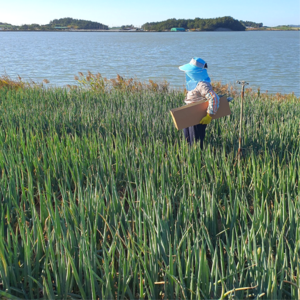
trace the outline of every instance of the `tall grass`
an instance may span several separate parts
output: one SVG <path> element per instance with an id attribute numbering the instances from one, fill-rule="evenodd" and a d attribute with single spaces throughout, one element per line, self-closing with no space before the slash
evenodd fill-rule
<path id="1" fill-rule="evenodd" d="M 300 184 L 300 100 L 293 95 L 263 95 L 248 91 L 245 96 L 244 156 L 239 165 L 237 159 L 240 100 L 237 94 L 231 105 L 233 115 L 212 122 L 208 127 L 204 151 L 198 145 L 188 148 L 181 133 L 176 131 L 169 113 L 169 109 L 182 105 L 184 92 L 156 88 L 92 88 L 86 83 L 84 88 L 50 88 L 32 87 L 13 89 L 3 86 L 0 90 L 0 219 L 0 296 L 5 299 L 246 299 L 300 299 Z"/>

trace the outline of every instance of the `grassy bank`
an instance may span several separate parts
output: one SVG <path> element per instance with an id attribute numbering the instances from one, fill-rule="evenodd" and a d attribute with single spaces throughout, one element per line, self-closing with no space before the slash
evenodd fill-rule
<path id="1" fill-rule="evenodd" d="M 299 200 L 300 188 L 300 100 L 293 95 L 265 95 L 247 90 L 244 105 L 245 117 L 243 141 L 244 157 L 239 164 L 237 159 L 240 102 L 237 92 L 231 105 L 232 115 L 213 122 L 208 126 L 204 152 L 196 145 L 189 150 L 181 133 L 176 131 L 169 113 L 169 109 L 182 105 L 185 93 L 178 91 L 169 91 L 166 83 L 158 85 L 152 82 L 143 85 L 120 77 L 113 82 L 91 74 L 77 78 L 84 87 L 46 88 L 24 85 L 20 82 L 12 86 L 7 78 L 0 85 L 0 175 L 0 296 L 9 299 L 217 299 L 296 299 L 300 297 L 300 204 Z M 218 84 L 217 90 L 227 89 Z"/>
<path id="2" fill-rule="evenodd" d="M 269 27 L 253 28 L 246 28 L 246 31 L 299 31 L 300 29 L 299 27 L 283 26 L 278 26 L 276 27 Z"/>

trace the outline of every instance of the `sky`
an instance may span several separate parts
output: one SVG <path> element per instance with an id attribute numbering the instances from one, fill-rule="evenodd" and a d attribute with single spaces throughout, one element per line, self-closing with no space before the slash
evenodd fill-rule
<path id="1" fill-rule="evenodd" d="M 68 17 L 99 22 L 110 27 L 133 24 L 138 27 L 147 22 L 152 22 L 163 21 L 172 18 L 180 19 L 211 18 L 230 16 L 236 19 L 246 21 L 262 22 L 266 26 L 289 25 L 300 25 L 300 0 L 252 0 L 248 1 L 238 0 L 157 0 L 146 1 L 136 0 L 88 0 L 84 1 L 80 0 L 53 0 L 49 1 L 43 0 L 0 0 L 0 22 L 16 25 L 29 24 L 35 23 L 40 24 L 48 24 L 51 20 Z"/>

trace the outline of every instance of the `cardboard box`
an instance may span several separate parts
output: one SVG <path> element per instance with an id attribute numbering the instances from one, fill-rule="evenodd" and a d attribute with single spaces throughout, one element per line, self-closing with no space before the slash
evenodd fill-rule
<path id="1" fill-rule="evenodd" d="M 193 103 L 177 108 L 171 110 L 170 112 L 172 116 L 175 126 L 178 130 L 199 124 L 202 118 L 206 116 L 207 114 L 208 101 L 200 103 Z M 217 119 L 231 114 L 231 109 L 230 111 L 229 103 L 226 96 L 222 96 L 224 97 L 220 98 L 219 107 L 216 114 L 213 117 L 213 119 Z"/>

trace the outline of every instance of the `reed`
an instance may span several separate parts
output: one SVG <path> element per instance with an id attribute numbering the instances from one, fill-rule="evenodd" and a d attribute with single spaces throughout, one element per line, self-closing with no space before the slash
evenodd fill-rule
<path id="1" fill-rule="evenodd" d="M 18 80 L 12 80 L 9 76 L 5 75 L 0 77 L 0 89 L 3 88 L 9 89 L 13 89 L 24 88 L 24 84 L 21 79 L 21 77 L 18 77 Z"/>
<path id="2" fill-rule="evenodd" d="M 27 87 L 12 89 L 4 85 L 0 87 L 0 175 L 0 296 L 4 299 L 255 299 L 300 299 L 300 198 L 300 104 L 300 99 L 292 95 L 270 95 L 247 90 L 245 96 L 244 156 L 238 166 L 237 160 L 240 101 L 238 97 L 231 103 L 232 115 L 218 120 L 208 126 L 204 152 L 196 145 L 189 149 L 181 133 L 176 131 L 169 113 L 169 109 L 182 105 L 184 92 L 154 87 L 152 83 L 139 84 L 120 77 L 111 82 L 98 75 L 88 74 L 89 80 L 80 73 L 78 79 L 83 82 L 75 88 L 57 88 Z"/>

